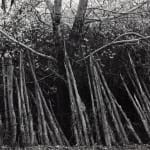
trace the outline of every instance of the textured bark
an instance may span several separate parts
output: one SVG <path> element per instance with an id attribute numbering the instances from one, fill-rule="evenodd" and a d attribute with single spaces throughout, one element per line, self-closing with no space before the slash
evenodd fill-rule
<path id="1" fill-rule="evenodd" d="M 92 105 L 93 117 L 93 124 L 94 128 L 93 131 L 95 134 L 95 139 L 97 144 L 102 144 L 100 130 L 99 129 L 99 125 L 97 117 L 97 113 L 96 106 L 95 105 L 96 101 L 94 97 L 94 92 L 92 86 L 92 81 L 90 79 L 90 74 L 88 73 L 88 69 L 87 71 L 88 77 L 88 81 L 90 92 Z"/>
<path id="2" fill-rule="evenodd" d="M 48 132 L 47 125 L 45 117 L 44 110 L 42 103 L 42 97 L 41 99 L 40 89 L 39 89 L 40 87 L 37 80 L 33 65 L 31 59 L 30 55 L 28 55 L 30 65 L 32 74 L 34 80 L 35 86 L 35 92 L 37 105 L 35 106 L 37 106 L 38 114 L 38 139 L 40 144 L 45 144 L 43 145 L 50 144 L 49 138 L 48 136 Z"/>
<path id="3" fill-rule="evenodd" d="M 72 31 L 70 37 L 75 39 L 77 40 L 80 36 L 82 33 L 85 19 L 86 9 L 87 11 L 88 0 L 80 0 L 78 5 L 78 9 L 76 14 L 74 23 L 73 24 Z"/>
<path id="4" fill-rule="evenodd" d="M 22 117 L 23 121 L 22 124 L 24 127 L 25 133 L 24 137 L 24 141 L 21 142 L 24 142 L 24 144 L 29 144 L 30 140 L 29 142 L 29 125 L 27 117 L 27 112 L 25 99 L 24 94 L 24 90 L 23 75 L 24 77 L 23 72 L 23 66 L 24 68 L 23 63 L 22 52 L 20 52 L 20 71 L 19 69 L 20 75 L 20 92 L 21 96 L 20 94 L 21 98 L 21 107 L 22 115 L 23 119 Z"/>
<path id="5" fill-rule="evenodd" d="M 50 1 L 52 0 L 45 0 L 47 6 L 51 14 L 53 27 L 54 36 L 56 36 L 56 37 L 60 34 L 59 30 L 60 28 L 59 27 L 61 19 L 61 14 L 62 4 L 62 0 L 54 0 L 54 4 Z"/>
<path id="6" fill-rule="evenodd" d="M 26 144 L 30 145 L 28 144 L 33 145 L 35 142 L 35 133 L 33 127 L 33 121 L 31 112 L 30 107 L 28 94 L 26 85 L 25 76 L 24 64 L 23 55 L 21 51 L 20 53 L 20 83 L 21 95 L 22 101 L 25 103 L 23 104 L 22 102 L 23 107 L 22 110 L 24 110 L 25 117 L 24 115 L 23 119 L 24 118 L 26 133 L 26 139 L 27 137 Z"/>
<path id="7" fill-rule="evenodd" d="M 62 1 L 63 0 L 55 0 L 54 3 L 54 9 L 53 24 L 53 28 L 54 34 L 59 34 L 56 36 L 60 36 L 61 32 L 60 34 L 60 27 L 61 15 Z"/>
<path id="8" fill-rule="evenodd" d="M 5 64 L 4 57 L 2 57 L 2 68 L 3 82 L 3 94 L 4 108 L 5 114 L 4 112 L 5 116 L 5 124 L 4 122 L 5 130 L 5 135 L 6 141 L 8 136 L 9 124 L 8 126 L 9 121 L 8 114 L 9 116 L 8 112 L 8 108 L 7 95 L 7 88 L 6 90 L 7 84 L 6 77 L 7 77 Z"/>
<path id="9" fill-rule="evenodd" d="M 88 116 L 86 110 L 85 105 L 82 101 L 79 94 L 77 87 L 77 85 L 71 65 L 66 53 L 66 58 L 65 65 L 67 77 L 69 93 L 70 95 L 71 106 L 72 114 L 72 120 L 74 124 L 73 126 L 74 128 L 74 133 L 77 145 L 92 145 L 94 143 L 93 140 L 93 136 L 91 132 L 91 127 L 90 125 Z"/>
<path id="10" fill-rule="evenodd" d="M 144 128 L 149 138 L 150 138 L 150 130 L 148 122 L 145 116 L 140 104 L 139 103 L 139 102 L 136 97 L 133 97 L 125 82 L 124 81 L 123 79 L 123 83 L 126 90 L 130 99 L 132 102 L 140 118 L 142 123 L 143 123 Z"/>
<path id="11" fill-rule="evenodd" d="M 114 117 L 116 118 L 117 124 L 117 125 L 115 124 L 116 129 L 118 125 L 119 127 L 120 132 L 116 133 L 119 135 L 121 134 L 122 138 L 122 142 L 125 144 L 128 144 L 129 142 L 127 134 L 124 128 L 124 126 L 121 120 L 121 118 L 119 114 L 118 110 L 114 101 L 115 101 L 115 98 L 109 88 L 103 75 L 100 65 L 98 63 L 98 62 L 96 63 L 97 67 L 98 72 L 99 70 L 99 74 L 101 78 L 101 80 L 102 82 L 106 92 L 108 96 L 109 100 L 111 104 L 111 107 L 113 108 L 111 108 L 114 113 Z M 113 117 L 113 121 L 115 121 L 114 119 Z M 111 112 L 110 114 L 112 114 Z"/>
<path id="12" fill-rule="evenodd" d="M 48 142 L 49 141 L 51 145 L 52 144 L 63 145 L 69 145 L 69 143 L 66 138 L 59 125 L 57 122 L 57 121 L 53 112 L 52 111 L 47 105 L 46 99 L 44 97 L 43 93 L 39 84 L 37 80 L 36 75 L 34 70 L 33 65 L 31 61 L 30 55 L 28 55 L 32 73 L 34 80 L 36 88 L 35 87 L 36 93 L 36 97 L 38 101 L 37 102 L 37 108 L 39 113 L 38 116 L 39 116 L 38 118 L 39 132 L 39 139 L 41 139 L 41 143 L 46 144 L 46 143 L 49 144 Z M 43 139 L 40 137 L 44 136 L 44 138 Z M 50 141 L 50 139 L 51 139 L 53 140 Z M 50 135 L 50 137 L 47 136 Z"/>
<path id="13" fill-rule="evenodd" d="M 33 128 L 33 117 L 32 116 L 34 115 L 32 115 L 30 106 L 28 93 L 26 85 L 25 74 L 24 67 L 23 69 L 23 73 L 22 71 L 23 75 L 23 78 L 24 92 L 25 99 L 26 103 L 27 117 L 29 124 L 29 135 L 30 143 L 29 141 L 30 145 L 31 145 L 35 144 L 36 140 L 35 132 Z"/>
<path id="14" fill-rule="evenodd" d="M 18 119 L 19 133 L 18 135 L 19 139 L 19 144 L 22 146 L 25 141 L 26 143 L 25 136 L 25 129 L 23 121 L 23 115 L 22 106 L 21 97 L 21 93 L 19 88 L 19 84 L 18 83 L 17 78 L 15 78 L 16 88 L 17 95 L 18 105 Z"/>
<path id="15" fill-rule="evenodd" d="M 62 4 L 62 0 L 54 0 L 54 4 L 52 4 L 50 0 L 46 0 L 47 2 L 47 6 L 51 12 L 53 28 L 53 32 L 55 48 L 55 54 L 57 58 L 58 73 L 62 76 L 64 77 L 65 76 L 64 59 L 64 54 L 63 47 L 62 36 L 60 27 L 61 23 L 61 14 Z M 69 111 L 68 96 L 67 88 L 65 84 L 61 79 L 57 79 L 56 81 L 57 91 L 56 109 L 56 115 L 59 122 L 63 129 L 68 132 L 68 127 L 66 127 L 70 124 L 66 125 L 64 122 L 65 119 L 67 123 L 68 122 L 70 121 L 67 121 L 69 117 L 66 115 L 68 112 Z"/>
<path id="16" fill-rule="evenodd" d="M 11 135 L 10 140 L 11 144 L 15 144 L 16 142 L 16 124 L 17 126 L 16 121 L 16 116 L 14 108 L 13 97 L 13 82 L 14 72 L 14 68 L 12 60 L 12 58 L 8 58 L 7 74 L 7 88 L 8 104 L 9 119 L 10 131 Z"/>

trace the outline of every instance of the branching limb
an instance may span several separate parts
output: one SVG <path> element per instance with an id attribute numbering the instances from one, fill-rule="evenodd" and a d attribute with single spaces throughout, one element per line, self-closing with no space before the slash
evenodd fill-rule
<path id="1" fill-rule="evenodd" d="M 146 40 L 146 42 L 149 38 L 150 40 L 150 36 L 143 37 L 142 35 L 142 38 L 135 39 L 127 40 L 113 41 L 95 50 L 83 58 L 77 61 L 79 62 L 88 58 L 92 55 L 96 54 L 96 53 L 105 49 L 109 47 L 110 46 L 119 44 L 130 43 L 135 43 L 140 41 L 141 40 Z"/>
<path id="2" fill-rule="evenodd" d="M 18 44 L 24 48 L 32 52 L 33 53 L 42 57 L 46 57 L 45 58 L 55 61 L 56 63 L 57 61 L 54 57 L 50 56 L 47 55 L 42 53 L 38 52 L 35 50 L 29 47 L 21 42 L 17 41 L 16 39 L 9 35 L 4 31 L 0 29 L 0 33 L 9 39 L 17 44 Z"/>

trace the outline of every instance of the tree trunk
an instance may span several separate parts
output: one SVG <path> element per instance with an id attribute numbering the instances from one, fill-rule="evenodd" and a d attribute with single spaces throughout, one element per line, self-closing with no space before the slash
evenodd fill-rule
<path id="1" fill-rule="evenodd" d="M 78 50 L 81 50 L 81 46 L 83 37 L 83 30 L 85 18 L 85 16 L 88 4 L 88 0 L 79 0 L 78 8 L 77 11 L 73 25 L 72 29 L 69 36 L 70 40 L 69 38 L 69 42 L 67 46 L 68 52 L 69 57 L 74 58 L 75 55 L 79 55 L 77 54 L 81 51 Z"/>
<path id="2" fill-rule="evenodd" d="M 63 76 L 65 75 L 64 60 L 63 44 L 63 40 L 62 40 L 60 27 L 61 19 L 61 18 L 62 0 L 54 0 L 54 5 L 47 0 L 47 6 L 49 9 L 53 14 L 51 14 L 52 18 L 54 41 L 55 47 L 55 51 L 57 59 L 57 63 L 58 69 L 59 74 Z M 63 129 L 67 128 L 66 127 L 64 120 L 66 120 L 65 116 L 66 114 L 66 110 L 67 110 L 65 105 L 68 104 L 66 95 L 67 89 L 65 83 L 61 79 L 57 79 L 56 83 L 57 87 L 56 110 L 56 115 L 59 122 Z M 53 11 L 51 10 L 53 7 Z"/>
<path id="3" fill-rule="evenodd" d="M 80 0 L 79 3 L 77 13 L 75 17 L 75 20 L 73 24 L 72 31 L 70 35 L 70 39 L 71 38 L 78 40 L 81 35 L 83 31 L 83 28 L 85 19 L 86 9 L 87 11 L 88 0 Z"/>
<path id="4" fill-rule="evenodd" d="M 15 144 L 16 140 L 16 130 L 17 132 L 16 124 L 17 126 L 16 121 L 16 116 L 14 108 L 13 95 L 13 82 L 14 72 L 14 68 L 12 60 L 12 58 L 8 58 L 8 62 L 7 73 L 7 87 L 8 103 L 8 107 L 10 126 L 11 138 L 10 140 L 12 145 Z"/>
<path id="5" fill-rule="evenodd" d="M 51 0 L 45 0 L 47 6 L 51 14 L 53 27 L 53 31 L 55 38 L 60 35 L 60 34 L 59 30 L 60 32 L 59 28 L 60 29 L 59 25 L 60 27 L 61 16 L 62 2 L 62 0 L 54 0 L 54 6 L 53 3 L 52 4 Z"/>

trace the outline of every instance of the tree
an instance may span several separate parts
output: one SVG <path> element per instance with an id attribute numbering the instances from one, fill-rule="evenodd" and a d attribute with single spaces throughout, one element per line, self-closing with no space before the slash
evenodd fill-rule
<path id="1" fill-rule="evenodd" d="M 82 35 L 84 23 L 85 21 L 85 16 L 87 9 L 88 4 L 88 0 L 80 0 L 79 2 L 77 11 L 73 25 L 70 37 L 77 40 L 78 39 L 80 38 L 80 35 Z"/>
<path id="2" fill-rule="evenodd" d="M 65 21 L 63 12 L 65 6 L 63 0 L 25 1 L 20 2 L 16 0 L 7 1 L 2 0 L 2 8 L 4 12 L 4 18 L 3 31 L 0 27 L 1 38 L 0 49 L 2 52 L 1 57 L 2 69 L 1 73 L 3 81 L 0 80 L 0 84 L 3 88 L 0 92 L 3 100 L 0 104 L 0 109 L 5 110 L 0 112 L 0 126 L 6 130 L 5 138 L 1 140 L 5 144 L 9 137 L 11 143 L 6 143 L 15 145 L 19 141 L 20 145 L 48 144 L 53 145 L 68 145 L 72 144 L 83 145 L 92 145 L 94 143 L 111 146 L 115 143 L 119 144 L 142 143 L 143 141 L 136 132 L 128 114 L 119 104 L 120 100 L 116 99 L 112 92 L 116 90 L 116 86 L 120 79 L 120 69 L 124 69 L 119 58 L 126 59 L 125 63 L 127 62 L 131 67 L 133 74 L 123 71 L 129 75 L 134 88 L 131 93 L 122 76 L 123 83 L 127 96 L 133 103 L 132 108 L 134 108 L 140 120 L 149 139 L 150 138 L 149 123 L 149 92 L 143 82 L 139 78 L 130 56 L 130 61 L 128 61 L 128 54 L 124 55 L 127 51 L 135 54 L 149 46 L 148 41 L 149 37 L 144 34 L 146 25 L 147 11 L 141 11 L 146 9 L 147 0 L 133 5 L 134 2 L 124 2 L 120 5 L 114 1 L 96 1 L 80 0 L 77 5 L 77 9 L 71 8 L 73 1 L 70 1 L 69 7 L 74 15 L 73 21 L 68 25 L 69 29 L 64 29 Z M 107 77 L 105 80 L 104 74 L 108 77 L 107 73 L 110 73 L 110 77 L 114 84 L 108 86 Z M 113 77 L 112 73 L 117 75 L 117 79 Z M 141 15 L 143 20 L 141 28 Z M 145 53 L 139 57 L 145 57 Z M 73 137 L 70 130 L 73 129 Z M 115 87 L 111 92 L 111 87 Z M 82 58 L 76 61 L 76 58 Z M 145 116 L 145 110 L 148 112 Z M 123 49 L 125 53 L 121 53 Z"/>

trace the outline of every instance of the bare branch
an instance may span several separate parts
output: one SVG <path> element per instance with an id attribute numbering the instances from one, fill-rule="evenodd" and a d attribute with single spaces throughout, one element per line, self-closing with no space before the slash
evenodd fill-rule
<path id="1" fill-rule="evenodd" d="M 96 53 L 105 49 L 110 46 L 119 44 L 130 43 L 135 43 L 140 41 L 141 40 L 146 40 L 147 42 L 147 39 L 150 39 L 150 36 L 146 36 L 146 37 L 135 39 L 128 40 L 114 41 L 111 42 L 95 50 L 83 58 L 77 61 L 79 62 L 84 60 L 88 58 L 92 55 L 96 54 Z"/>
<path id="2" fill-rule="evenodd" d="M 38 52 L 35 50 L 22 43 L 18 41 L 14 38 L 7 34 L 7 33 L 0 29 L 0 33 L 9 39 L 17 44 L 18 44 L 28 50 L 35 54 L 46 58 L 54 61 L 57 62 L 57 61 L 54 57 L 50 56 L 47 55 L 42 53 Z"/>
<path id="3" fill-rule="evenodd" d="M 113 40 L 114 41 L 116 41 L 121 38 L 125 36 L 132 35 L 139 37 L 144 39 L 146 37 L 138 33 L 134 32 L 128 32 L 123 34 L 122 34 Z"/>

